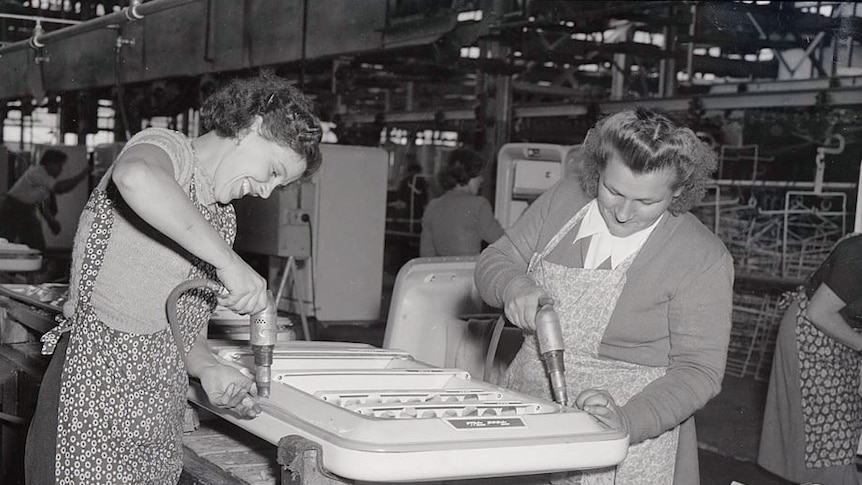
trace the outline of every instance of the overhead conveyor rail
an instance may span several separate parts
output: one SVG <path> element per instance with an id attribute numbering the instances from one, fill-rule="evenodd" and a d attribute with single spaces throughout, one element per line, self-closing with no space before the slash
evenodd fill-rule
<path id="1" fill-rule="evenodd" d="M 116 12 L 43 34 L 38 34 L 25 41 L 16 42 L 0 48 L 0 57 L 15 52 L 35 48 L 40 48 L 50 43 L 62 41 L 86 33 L 105 28 L 113 28 L 126 23 L 140 20 L 151 14 L 171 9 L 182 5 L 200 1 L 198 0 L 153 0 L 145 3 L 135 2 L 130 5 Z"/>

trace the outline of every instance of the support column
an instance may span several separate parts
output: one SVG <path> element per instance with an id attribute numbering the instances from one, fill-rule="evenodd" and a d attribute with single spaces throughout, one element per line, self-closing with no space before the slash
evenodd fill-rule
<path id="1" fill-rule="evenodd" d="M 484 72 L 477 75 L 477 98 L 481 104 L 477 107 L 477 123 L 484 123 L 481 143 L 481 147 L 477 147 L 487 162 L 483 174 L 485 182 L 482 187 L 481 194 L 490 200 L 493 205 L 496 173 L 496 156 L 501 146 L 510 141 L 512 119 L 512 76 L 505 72 L 490 73 Z M 505 61 L 509 54 L 509 47 L 501 42 L 499 36 L 493 35 L 480 41 L 481 55 L 488 59 Z M 488 16 L 489 31 L 500 23 L 505 5 L 503 0 L 494 0 Z"/>
<path id="2" fill-rule="evenodd" d="M 659 97 L 671 97 L 675 96 L 676 86 L 676 62 L 673 56 L 674 49 L 676 42 L 676 35 L 677 29 L 674 27 L 663 27 L 663 33 L 665 41 L 662 50 L 666 53 L 667 57 L 662 58 L 660 62 L 659 85 Z"/>

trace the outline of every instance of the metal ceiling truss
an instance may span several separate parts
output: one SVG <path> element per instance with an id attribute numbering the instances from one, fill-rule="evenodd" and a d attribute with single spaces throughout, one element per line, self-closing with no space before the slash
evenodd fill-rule
<path id="1" fill-rule="evenodd" d="M 634 103 L 684 111 L 694 95 L 710 110 L 813 105 L 815 90 L 710 93 L 710 86 L 693 78 L 700 74 L 755 83 L 776 79 L 780 67 L 794 75 L 807 59 L 822 81 L 834 76 L 834 64 L 823 58 L 822 51 L 842 40 L 852 45 L 859 37 L 861 19 L 806 13 L 792 7 L 792 2 L 774 2 L 767 6 L 739 2 L 492 0 L 446 0 L 422 2 L 391 0 L 353 0 L 152 0 L 96 19 L 34 35 L 0 48 L 0 100 L 16 100 L 39 94 L 32 82 L 40 72 L 43 91 L 56 94 L 85 90 L 110 94 L 116 80 L 114 58 L 120 58 L 122 84 L 131 90 L 149 90 L 148 85 L 161 80 L 194 85 L 202 76 L 218 77 L 268 67 L 297 80 L 331 113 L 353 123 L 373 123 L 383 117 L 386 121 L 423 123 L 440 120 L 475 120 L 477 104 L 500 98 L 499 85 L 511 90 L 502 97 L 512 105 L 490 109 L 504 117 L 508 110 L 516 118 L 582 116 L 592 104 L 605 113 Z M 830 91 L 833 105 L 860 105 L 859 92 L 835 82 L 820 88 Z M 804 50 L 804 61 L 786 59 L 784 52 L 791 47 Z M 462 21 L 458 14 L 477 9 L 484 13 L 479 20 Z M 765 48 L 774 51 L 773 59 L 758 57 Z M 718 56 L 699 52 L 719 48 Z M 678 73 L 689 74 L 689 79 L 677 80 Z M 478 55 L 464 55 L 472 47 Z"/>

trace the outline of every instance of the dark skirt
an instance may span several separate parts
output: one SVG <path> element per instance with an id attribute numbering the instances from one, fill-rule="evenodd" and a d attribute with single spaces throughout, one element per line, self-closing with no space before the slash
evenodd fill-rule
<path id="1" fill-rule="evenodd" d="M 30 425 L 26 442 L 24 464 L 26 485 L 52 485 L 56 483 L 55 473 L 56 449 L 61 378 L 68 344 L 68 333 L 65 333 L 58 342 L 54 354 L 42 380 L 36 409 Z"/>
<path id="2" fill-rule="evenodd" d="M 758 464 L 770 472 L 796 483 L 812 482 L 827 485 L 858 485 L 860 481 L 854 459 L 845 464 L 837 462 L 812 467 L 806 464 L 810 460 L 813 447 L 820 443 L 827 442 L 826 446 L 837 446 L 839 441 L 850 441 L 854 449 L 858 443 L 860 423 L 848 416 L 838 417 L 840 413 L 829 411 L 826 405 L 820 408 L 824 418 L 842 419 L 850 437 L 840 440 L 835 437 L 812 432 L 812 415 L 804 411 L 802 359 L 806 359 L 805 352 L 800 352 L 800 328 L 797 320 L 798 302 L 793 302 L 782 317 L 776 342 L 759 448 Z M 852 389 L 843 399 L 850 408 L 860 399 L 857 389 L 858 383 L 850 382 Z M 858 365 L 855 371 L 850 368 L 850 374 L 858 373 Z M 838 381 L 840 372 L 832 372 Z M 808 384 L 819 384 L 820 378 Z M 809 360 L 806 365 L 819 365 Z M 813 328 L 808 328 L 808 333 L 814 332 Z M 824 396 L 829 392 L 823 389 Z"/>

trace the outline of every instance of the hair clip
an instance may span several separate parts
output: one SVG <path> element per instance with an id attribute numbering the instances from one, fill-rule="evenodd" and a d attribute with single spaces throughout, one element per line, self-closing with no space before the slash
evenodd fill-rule
<path id="1" fill-rule="evenodd" d="M 264 110 L 270 109 L 269 108 L 276 95 L 276 92 L 273 92 L 269 97 L 265 104 Z"/>
<path id="2" fill-rule="evenodd" d="M 305 142 L 315 143 L 319 143 L 322 138 L 322 128 L 318 125 L 313 125 L 306 127 L 306 129 L 298 135 L 299 139 Z"/>

